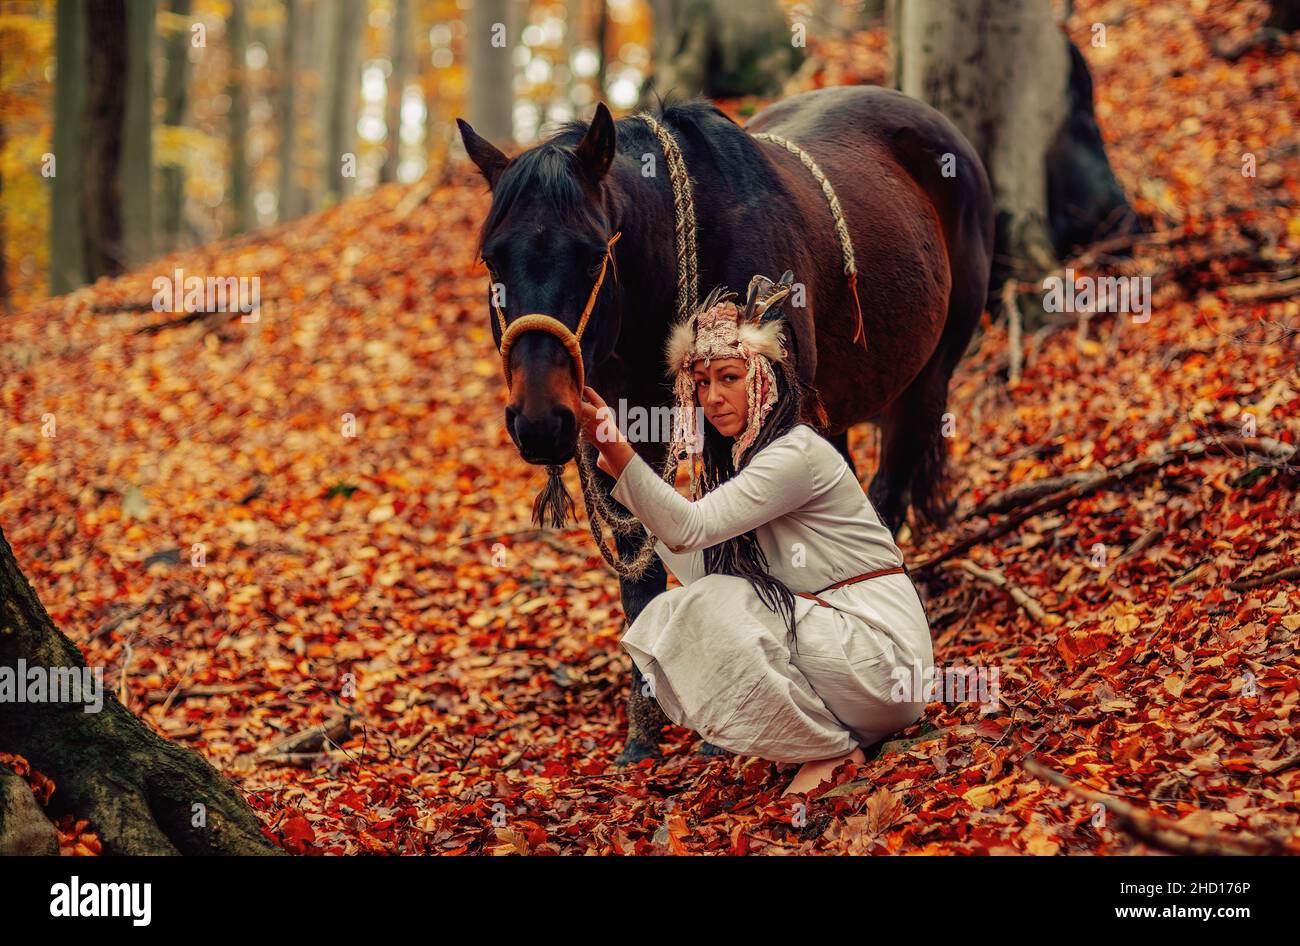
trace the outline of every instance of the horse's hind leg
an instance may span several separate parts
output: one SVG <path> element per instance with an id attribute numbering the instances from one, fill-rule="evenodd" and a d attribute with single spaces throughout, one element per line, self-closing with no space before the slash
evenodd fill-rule
<path id="1" fill-rule="evenodd" d="M 984 308 L 988 279 L 987 255 L 978 235 L 970 235 L 963 245 L 969 251 L 961 267 L 954 271 L 946 323 L 938 346 L 918 376 L 887 410 L 881 420 L 882 442 L 880 465 L 870 487 L 869 496 L 885 523 L 895 532 L 904 522 L 909 503 L 921 519 L 940 529 L 949 522 L 956 502 L 946 497 L 948 440 L 955 432 L 959 420 L 947 415 L 948 389 L 953 371 L 966 350 Z"/>
<path id="2" fill-rule="evenodd" d="M 869 487 L 869 498 L 885 525 L 895 533 L 904 523 L 909 502 L 928 521 L 941 525 L 950 512 L 950 506 L 943 501 L 942 488 L 946 462 L 946 447 L 943 432 L 949 370 L 937 351 L 920 374 L 890 406 L 879 420 L 882 437 L 879 467 Z"/>

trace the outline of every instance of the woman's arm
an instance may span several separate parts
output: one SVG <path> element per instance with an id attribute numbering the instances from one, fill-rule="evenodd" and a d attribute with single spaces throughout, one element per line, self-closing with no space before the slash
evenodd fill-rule
<path id="1" fill-rule="evenodd" d="M 581 407 L 583 435 L 602 453 L 599 466 L 617 478 L 611 495 L 633 512 L 642 523 L 674 553 L 695 552 L 736 536 L 800 507 L 817 494 L 817 477 L 799 429 L 761 449 L 739 473 L 694 503 L 681 495 L 632 450 L 614 422 L 611 410 L 594 390 L 587 386 Z"/>
<path id="2" fill-rule="evenodd" d="M 662 540 L 656 539 L 654 546 L 655 551 L 671 573 L 675 576 L 682 585 L 687 585 L 704 576 L 703 551 L 697 551 L 681 554 L 676 553 L 666 547 Z"/>
<path id="3" fill-rule="evenodd" d="M 633 511 L 646 527 L 674 553 L 693 552 L 730 539 L 800 507 L 816 495 L 815 476 L 800 437 L 783 437 L 761 449 L 739 473 L 693 503 L 680 494 L 637 455 L 625 466 L 610 495 Z"/>

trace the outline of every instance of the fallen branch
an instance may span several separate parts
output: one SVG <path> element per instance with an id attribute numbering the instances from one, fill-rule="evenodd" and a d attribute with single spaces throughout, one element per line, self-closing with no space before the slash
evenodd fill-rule
<path id="1" fill-rule="evenodd" d="M 350 716 L 342 715 L 300 732 L 290 734 L 256 750 L 255 755 L 262 757 L 275 757 L 299 755 L 319 752 L 327 743 L 337 745 L 347 740 L 350 734 Z"/>
<path id="2" fill-rule="evenodd" d="M 1015 280 L 1009 279 L 1004 284 L 1002 290 L 1002 301 L 1007 320 L 1008 330 L 1008 386 L 1014 388 L 1019 386 L 1023 365 L 1022 317 L 1016 302 L 1017 284 Z"/>
<path id="3" fill-rule="evenodd" d="M 1117 824 L 1139 839 L 1153 846 L 1173 853 L 1189 855 L 1245 856 L 1286 853 L 1286 847 L 1277 840 L 1232 835 L 1211 831 L 1203 838 L 1191 835 L 1172 821 L 1146 812 L 1112 796 L 1076 785 L 1063 775 L 1051 769 L 1033 757 L 1026 757 L 1022 763 L 1024 770 L 1032 776 L 1068 791 L 1094 804 L 1101 804 L 1115 816 Z"/>
<path id="4" fill-rule="evenodd" d="M 1234 591 L 1246 591 L 1254 588 L 1284 580 L 1295 579 L 1300 579 L 1300 566 L 1291 566 L 1271 573 L 1239 579 L 1229 584 L 1229 588 Z"/>
<path id="5" fill-rule="evenodd" d="M 1247 283 L 1229 286 L 1223 289 L 1224 294 L 1233 301 L 1263 301 L 1287 298 L 1300 294 L 1300 277 L 1276 282 Z"/>
<path id="6" fill-rule="evenodd" d="M 965 518 L 986 517 L 992 514 L 1002 513 L 1034 501 L 1088 479 L 1091 474 L 1081 473 L 1073 473 L 1026 482 L 989 498 L 968 513 Z"/>
<path id="7" fill-rule="evenodd" d="M 1296 447 L 1267 438 L 1234 438 L 1203 439 L 1183 444 L 1160 455 L 1136 458 L 1113 469 L 1098 473 L 1037 501 L 1003 520 L 961 540 L 948 549 L 911 568 L 911 574 L 924 573 L 978 545 L 1000 537 L 1012 531 L 1029 519 L 1068 504 L 1079 498 L 1138 476 L 1158 471 L 1172 464 L 1213 454 L 1233 454 L 1232 447 L 1263 453 L 1274 458 L 1289 459 L 1294 455 Z"/>
<path id="8" fill-rule="evenodd" d="M 1059 616 L 1046 612 L 1034 598 L 999 572 L 982 568 L 968 559 L 962 561 L 958 567 L 974 577 L 987 582 L 1003 590 L 1035 620 L 1040 624 L 1051 627 L 1058 626 L 1064 620 Z"/>

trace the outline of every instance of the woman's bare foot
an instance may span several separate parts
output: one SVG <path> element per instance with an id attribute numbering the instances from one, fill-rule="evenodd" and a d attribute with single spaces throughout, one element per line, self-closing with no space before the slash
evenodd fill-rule
<path id="1" fill-rule="evenodd" d="M 815 789 L 830 778 L 836 768 L 844 761 L 850 760 L 860 764 L 865 763 L 865 754 L 859 745 L 848 753 L 831 759 L 809 761 L 803 764 L 795 777 L 782 794 L 787 795 L 793 793 L 807 793 Z"/>

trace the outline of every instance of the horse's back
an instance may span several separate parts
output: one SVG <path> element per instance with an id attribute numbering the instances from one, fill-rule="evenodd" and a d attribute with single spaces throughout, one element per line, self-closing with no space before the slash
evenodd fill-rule
<path id="1" fill-rule="evenodd" d="M 794 95 L 760 111 L 746 126 L 751 132 L 770 132 L 803 145 L 811 152 L 828 155 L 827 161 L 857 161 L 859 172 L 871 176 L 870 157 L 890 157 L 926 192 L 950 231 L 956 230 L 958 216 L 964 210 L 989 221 L 988 238 L 992 239 L 992 210 L 991 189 L 981 159 L 962 133 L 942 113 L 927 104 L 895 90 L 874 86 L 837 86 Z"/>

